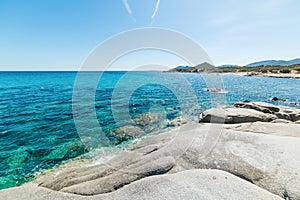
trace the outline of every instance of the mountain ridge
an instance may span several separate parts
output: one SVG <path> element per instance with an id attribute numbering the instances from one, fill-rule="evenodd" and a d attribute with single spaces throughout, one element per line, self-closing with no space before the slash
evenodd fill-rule
<path id="1" fill-rule="evenodd" d="M 232 64 L 226 64 L 218 66 L 215 67 L 219 68 L 231 68 L 246 67 L 250 67 L 269 66 L 284 66 L 295 65 L 300 64 L 300 58 L 294 58 L 296 59 L 288 60 L 264 60 L 251 63 L 243 66 Z M 208 69 L 214 67 L 212 64 L 205 62 L 202 63 L 195 66 L 178 66 L 173 69 L 177 69 L 182 70 L 195 69 L 201 69 L 205 68 Z"/>
<path id="2" fill-rule="evenodd" d="M 265 60 L 251 63 L 245 66 L 250 67 L 255 67 L 265 65 L 275 66 L 273 65 L 281 66 L 285 66 L 297 64 L 300 64 L 300 58 L 295 58 L 297 59 L 287 60 Z"/>

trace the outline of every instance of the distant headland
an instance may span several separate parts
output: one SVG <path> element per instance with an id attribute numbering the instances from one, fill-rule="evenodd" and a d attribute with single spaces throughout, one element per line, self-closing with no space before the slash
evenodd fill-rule
<path id="1" fill-rule="evenodd" d="M 178 66 L 168 71 L 172 72 L 176 72 L 197 73 L 231 73 L 243 75 L 248 76 L 260 76 L 280 78 L 300 78 L 300 59 L 289 60 L 291 61 L 277 60 L 269 60 L 251 63 L 245 66 L 229 65 L 215 66 L 209 63 L 205 62 L 195 66 Z"/>

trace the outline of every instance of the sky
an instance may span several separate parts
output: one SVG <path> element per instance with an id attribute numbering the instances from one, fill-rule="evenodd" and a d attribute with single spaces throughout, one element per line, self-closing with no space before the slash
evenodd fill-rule
<path id="1" fill-rule="evenodd" d="M 79 70 L 81 65 L 93 49 L 108 38 L 119 33 L 133 29 L 147 27 L 159 27 L 177 31 L 191 38 L 201 46 L 208 54 L 216 65 L 230 64 L 245 65 L 252 62 L 269 59 L 283 59 L 287 60 L 300 57 L 300 11 L 300 0 L 254 0 L 250 1 L 228 0 L 205 1 L 201 0 L 160 0 L 157 4 L 157 0 L 13 0 L 0 0 L 0 70 L 10 71 L 15 70 Z M 172 55 L 161 54 L 148 51 L 127 58 L 115 63 L 116 68 L 125 69 L 149 59 L 171 66 L 186 65 L 184 61 Z"/>

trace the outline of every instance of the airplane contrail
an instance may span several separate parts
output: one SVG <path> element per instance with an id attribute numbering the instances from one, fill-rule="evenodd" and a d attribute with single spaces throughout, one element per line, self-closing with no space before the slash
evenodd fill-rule
<path id="1" fill-rule="evenodd" d="M 151 18 L 154 19 L 156 15 L 159 8 L 160 2 L 160 0 L 157 0 L 157 2 L 155 8 L 155 9 Z"/>
<path id="2" fill-rule="evenodd" d="M 133 14 L 130 6 L 128 2 L 128 0 L 122 0 L 123 3 L 128 13 L 132 16 L 133 16 Z"/>
<path id="3" fill-rule="evenodd" d="M 135 19 L 133 15 L 133 13 L 130 6 L 128 2 L 128 0 L 122 0 L 122 1 L 124 5 L 124 6 L 129 14 L 133 19 L 134 21 Z M 160 3 L 160 0 L 157 0 L 157 2 L 153 13 L 151 17 L 152 19 L 153 21 L 158 11 Z"/>

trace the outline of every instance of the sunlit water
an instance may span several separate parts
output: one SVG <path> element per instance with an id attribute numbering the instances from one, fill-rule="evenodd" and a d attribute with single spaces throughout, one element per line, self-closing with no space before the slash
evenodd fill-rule
<path id="1" fill-rule="evenodd" d="M 73 88 L 77 73 L 73 72 L 0 72 L 0 189 L 19 185 L 33 178 L 35 173 L 54 166 L 64 161 L 78 156 L 87 153 L 88 149 L 81 141 L 77 133 L 72 112 L 72 100 Z M 122 134 L 118 128 L 126 125 L 127 122 L 115 121 L 111 105 L 113 101 L 116 113 L 121 116 L 129 113 L 130 117 L 145 134 L 169 128 L 167 121 L 182 117 L 182 106 L 178 94 L 187 101 L 185 103 L 193 109 L 192 100 L 195 96 L 199 106 L 200 110 L 190 110 L 190 120 L 196 119 L 200 112 L 212 106 L 210 94 L 204 90 L 207 86 L 199 74 L 179 74 L 189 83 L 185 85 L 170 73 L 148 72 L 133 72 L 130 77 L 131 81 L 125 82 L 116 98 L 112 98 L 115 86 L 127 72 L 106 72 L 99 83 L 95 96 L 95 105 L 97 116 L 102 132 L 108 139 L 109 143 L 94 145 L 93 148 L 99 148 L 103 145 L 117 148 L 123 143 L 135 137 Z M 271 97 L 287 98 L 289 102 L 300 102 L 300 79 L 283 79 L 256 77 L 246 77 L 234 75 L 222 75 L 224 89 L 229 92 L 225 96 L 227 105 L 239 101 L 261 101 L 275 103 L 270 101 Z M 149 125 L 146 121 L 152 111 L 164 113 L 155 118 L 155 123 Z M 89 92 L 89 88 L 81 87 L 82 96 Z M 122 102 L 122 98 L 130 95 L 130 102 Z M 89 118 L 82 114 L 82 120 L 88 124 Z M 99 126 L 89 133 L 99 134 Z M 168 85 L 176 89 L 178 93 L 174 94 Z M 188 92 L 187 85 L 193 89 L 193 93 Z M 92 73 L 87 73 L 86 76 L 96 76 Z M 136 88 L 139 83 L 143 84 Z"/>

